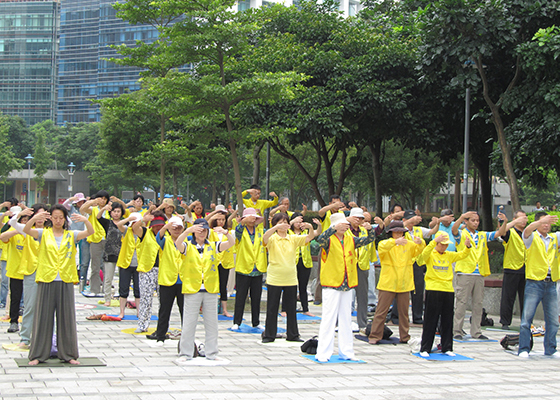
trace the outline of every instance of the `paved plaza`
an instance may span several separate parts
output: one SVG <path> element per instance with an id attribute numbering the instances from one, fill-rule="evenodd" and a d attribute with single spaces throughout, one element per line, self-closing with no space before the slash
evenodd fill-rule
<path id="1" fill-rule="evenodd" d="M 97 299 L 85 298 L 76 291 L 79 348 L 81 357 L 98 357 L 107 367 L 19 368 L 14 359 L 28 354 L 0 349 L 0 398 L 5 399 L 24 398 L 97 399 L 240 399 L 367 399 L 514 399 L 519 398 L 560 399 L 560 360 L 536 356 L 543 353 L 542 338 L 535 338 L 534 356 L 526 361 L 503 351 L 498 342 L 454 343 L 454 352 L 475 359 L 471 361 L 427 361 L 412 355 L 407 344 L 372 346 L 358 340 L 354 342 L 356 356 L 368 363 L 362 364 L 318 364 L 303 357 L 298 346 L 287 347 L 282 339 L 275 345 L 260 344 L 260 335 L 237 333 L 226 330 L 233 324 L 229 321 L 220 321 L 220 356 L 232 362 L 225 366 L 175 366 L 178 340 L 167 340 L 162 348 L 143 336 L 122 333 L 123 329 L 136 328 L 136 321 L 106 322 L 85 320 L 92 313 L 118 313 L 117 307 L 111 310 L 97 306 Z M 319 324 L 304 321 L 299 324 L 301 336 L 306 339 L 318 334 Z M 0 323 L 0 343 L 18 343 L 19 335 L 6 333 L 8 323 Z M 486 330 L 484 334 L 497 341 L 504 336 L 504 332 Z M 179 312 L 174 309 L 170 328 L 180 328 Z M 203 325 L 199 320 L 197 340 L 203 340 Z M 421 337 L 421 328 L 411 328 L 411 337 Z M 311 306 L 311 312 L 321 315 L 321 306 Z M 153 307 L 157 314 L 157 298 Z M 250 320 L 250 314 L 246 312 L 244 317 Z M 266 316 L 261 313 L 261 324 Z M 127 315 L 136 311 L 128 309 Z M 279 326 L 286 327 L 280 319 Z"/>

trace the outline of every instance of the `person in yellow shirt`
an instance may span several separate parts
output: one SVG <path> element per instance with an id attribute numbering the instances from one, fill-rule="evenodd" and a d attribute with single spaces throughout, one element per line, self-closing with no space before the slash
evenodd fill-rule
<path id="1" fill-rule="evenodd" d="M 262 335 L 263 343 L 273 342 L 277 334 L 277 324 L 279 305 L 282 293 L 284 293 L 282 304 L 286 312 L 287 322 L 287 341 L 303 342 L 298 332 L 296 307 L 297 297 L 297 281 L 296 252 L 299 248 L 310 242 L 316 235 L 311 224 L 302 222 L 301 227 L 310 231 L 306 236 L 302 235 L 287 234 L 290 227 L 288 213 L 276 213 L 272 219 L 272 227 L 263 234 L 263 244 L 268 250 L 267 287 L 267 311 L 265 329 Z"/>
<path id="2" fill-rule="evenodd" d="M 253 208 L 257 210 L 260 216 L 264 216 L 265 210 L 278 204 L 278 197 L 275 192 L 270 192 L 268 196 L 273 197 L 273 200 L 260 200 L 261 193 L 261 189 L 259 185 L 253 184 L 250 188 L 242 192 L 243 197 L 250 193 L 250 199 L 243 199 L 243 203 L 246 208 Z"/>
<path id="3" fill-rule="evenodd" d="M 456 356 L 453 352 L 453 314 L 454 308 L 453 263 L 468 256 L 471 250 L 470 238 L 465 239 L 465 248 L 459 252 L 446 251 L 448 246 L 451 242 L 447 233 L 443 232 L 437 232 L 434 238 L 417 259 L 420 264 L 426 265 L 425 286 L 425 310 L 420 353 L 421 357 L 428 357 L 432 349 L 438 322 L 441 316 L 441 329 L 440 334 L 442 347 L 441 352 L 450 356 Z"/>
<path id="4" fill-rule="evenodd" d="M 137 212 L 132 212 L 128 218 L 122 219 L 117 223 L 117 227 L 123 234 L 121 250 L 120 250 L 117 261 L 117 266 L 119 269 L 119 302 L 120 310 L 119 317 L 124 319 L 127 300 L 130 292 L 131 282 L 133 287 L 133 293 L 135 300 L 135 307 L 137 311 L 137 317 L 140 301 L 139 276 L 137 271 L 138 263 L 138 256 L 137 249 L 140 243 L 139 238 L 134 234 L 131 224 L 142 219 L 142 215 Z"/>
<path id="5" fill-rule="evenodd" d="M 369 344 L 377 344 L 382 338 L 386 317 L 392 302 L 396 297 L 399 316 L 399 335 L 401 343 L 407 343 L 410 338 L 409 331 L 409 292 L 414 290 L 413 261 L 421 252 L 425 246 L 425 242 L 420 237 L 416 237 L 412 240 L 408 240 L 404 235 L 407 230 L 401 221 L 394 220 L 388 225 L 387 231 L 392 237 L 379 242 L 378 250 L 381 267 L 381 271 L 377 287 L 379 292 L 378 303 L 372 324 L 369 340 Z"/>
<path id="6" fill-rule="evenodd" d="M 86 231 L 66 231 L 68 217 L 66 208 L 56 203 L 48 212 L 38 212 L 27 223 L 24 228 L 24 232 L 39 242 L 39 250 L 37 262 L 36 280 L 38 284 L 35 316 L 29 354 L 29 365 L 36 365 L 47 360 L 51 352 L 55 313 L 57 325 L 57 342 L 58 358 L 72 364 L 79 364 L 79 358 L 76 325 L 74 287 L 79 281 L 77 272 L 76 257 L 76 242 L 94 233 L 93 227 L 87 218 L 79 214 L 75 214 L 71 217 L 73 221 L 84 222 Z M 48 219 L 52 222 L 52 228 L 39 229 L 33 228 L 39 221 L 43 222 Z"/>
<path id="7" fill-rule="evenodd" d="M 9 279 L 10 293 L 10 326 L 7 332 L 11 333 L 19 331 L 19 326 L 18 322 L 19 318 L 20 305 L 23 295 L 23 281 L 24 275 L 18 271 L 19 269 L 25 243 L 25 237 L 12 227 L 8 230 L 0 235 L 0 239 L 5 245 L 5 250 L 8 254 L 6 269 L 6 275 Z M 24 224 L 28 221 L 30 215 L 23 215 L 17 219 L 19 223 Z"/>
<path id="8" fill-rule="evenodd" d="M 218 325 L 217 304 L 219 288 L 219 274 L 217 269 L 218 259 L 217 255 L 233 246 L 235 242 L 234 236 L 221 227 L 214 227 L 215 232 L 226 235 L 227 242 L 208 241 L 209 231 L 209 225 L 205 219 L 198 219 L 175 240 L 176 248 L 183 256 L 183 261 L 180 267 L 180 278 L 182 282 L 182 290 L 184 297 L 184 312 L 182 333 L 179 345 L 179 357 L 175 363 L 182 365 L 192 360 L 194 353 L 194 342 L 197 322 L 199 313 L 202 307 L 205 332 L 205 357 L 209 360 L 218 360 Z M 192 234 L 192 239 L 186 242 L 187 236 Z"/>

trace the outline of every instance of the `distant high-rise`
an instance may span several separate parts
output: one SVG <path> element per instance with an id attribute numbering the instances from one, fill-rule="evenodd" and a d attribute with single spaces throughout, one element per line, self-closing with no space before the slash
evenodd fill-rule
<path id="1" fill-rule="evenodd" d="M 138 78 L 140 69 L 119 66 L 103 59 L 118 56 L 116 52 L 107 46 L 114 44 L 134 45 L 136 40 L 151 42 L 157 38 L 157 30 L 150 26 L 140 25 L 132 25 L 116 17 L 116 10 L 111 6 L 116 2 L 111 0 L 61 0 L 60 25 L 60 44 L 59 67 L 57 124 L 84 122 L 95 122 L 100 120 L 100 107 L 90 101 L 117 96 L 128 91 L 139 90 Z"/>
<path id="2" fill-rule="evenodd" d="M 0 110 L 3 114 L 20 116 L 30 125 L 49 119 L 54 120 L 56 108 L 57 54 L 58 36 L 58 24 L 59 2 L 42 0 L 28 1 L 10 1 L 0 0 Z"/>

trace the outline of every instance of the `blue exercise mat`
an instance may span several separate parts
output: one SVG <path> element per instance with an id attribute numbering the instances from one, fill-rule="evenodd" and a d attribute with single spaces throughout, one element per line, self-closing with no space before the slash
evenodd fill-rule
<path id="1" fill-rule="evenodd" d="M 325 364 L 329 363 L 333 364 L 354 363 L 366 363 L 365 361 L 361 360 L 352 360 L 342 359 L 337 355 L 332 355 L 328 361 L 326 363 L 324 362 L 317 361 L 315 355 L 303 355 L 301 356 L 317 363 L 321 364 Z"/>
<path id="2" fill-rule="evenodd" d="M 124 318 L 122 318 L 123 321 L 127 321 L 138 320 L 138 317 L 135 315 L 125 315 Z M 150 319 L 150 320 L 155 321 L 159 320 L 157 319 L 159 318 L 155 315 L 152 315 Z M 106 314 L 109 316 L 114 317 L 118 317 L 118 315 Z"/>
<path id="3" fill-rule="evenodd" d="M 298 312 L 297 315 L 297 321 L 321 321 L 321 317 L 313 316 L 309 316 Z M 280 312 L 278 315 L 281 316 Z M 283 317 L 281 318 L 285 318 L 287 317 Z"/>
<path id="4" fill-rule="evenodd" d="M 82 291 L 81 293 L 84 297 L 91 298 L 100 298 L 104 297 L 104 294 L 102 293 L 95 294 L 88 292 Z"/>
<path id="5" fill-rule="evenodd" d="M 238 330 L 233 330 L 231 327 L 227 330 L 234 332 L 241 333 L 256 334 L 260 334 L 264 331 L 256 327 L 252 327 L 248 325 L 244 324 L 241 324 Z M 278 327 L 277 329 L 277 333 L 284 333 L 287 331 L 283 328 Z"/>
<path id="6" fill-rule="evenodd" d="M 445 354 L 439 353 L 429 353 L 429 357 L 423 357 L 418 353 L 412 353 L 412 356 L 413 355 L 422 359 L 423 359 L 431 361 L 471 361 L 475 359 L 471 358 L 459 354 L 455 354 L 455 356 L 450 356 Z"/>
<path id="7" fill-rule="evenodd" d="M 351 315 L 353 316 L 357 316 L 357 311 L 353 311 Z"/>
<path id="8" fill-rule="evenodd" d="M 228 317 L 221 314 L 219 314 L 218 317 L 218 321 L 232 321 L 234 317 Z"/>

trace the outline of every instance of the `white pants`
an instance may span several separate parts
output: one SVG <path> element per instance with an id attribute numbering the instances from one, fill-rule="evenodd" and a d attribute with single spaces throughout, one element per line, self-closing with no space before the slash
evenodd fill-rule
<path id="1" fill-rule="evenodd" d="M 351 359 L 355 357 L 353 348 L 352 317 L 352 303 L 353 291 L 340 291 L 326 287 L 322 287 L 322 310 L 323 310 L 319 333 L 316 359 L 320 361 L 328 361 L 333 353 L 335 329 L 338 320 L 338 354 L 341 359 Z"/>

